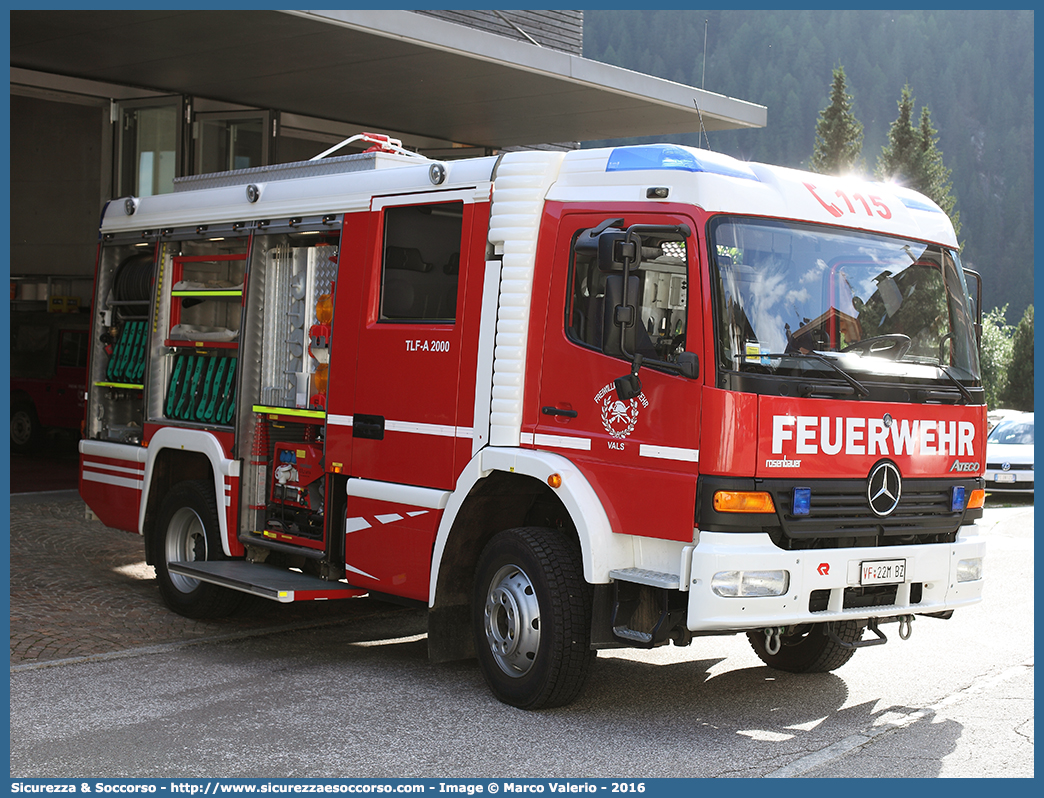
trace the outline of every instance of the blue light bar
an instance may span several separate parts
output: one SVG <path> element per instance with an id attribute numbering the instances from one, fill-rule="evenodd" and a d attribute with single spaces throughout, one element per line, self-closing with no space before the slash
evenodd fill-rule
<path id="1" fill-rule="evenodd" d="M 955 486 L 952 488 L 951 499 L 951 512 L 958 512 L 963 511 L 965 503 L 965 486 Z"/>
<path id="2" fill-rule="evenodd" d="M 792 509 L 793 516 L 806 516 L 810 514 L 810 506 L 811 488 L 794 488 L 793 492 Z"/>
<path id="3" fill-rule="evenodd" d="M 912 210 L 926 211 L 927 212 L 942 213 L 942 210 L 928 203 L 911 197 L 903 196 L 896 194 L 904 206 Z"/>
<path id="4" fill-rule="evenodd" d="M 607 172 L 666 170 L 701 172 L 748 179 L 758 181 L 757 176 L 739 162 L 732 164 L 721 163 L 710 157 L 700 157 L 691 151 L 676 145 L 666 144 L 655 144 L 622 147 L 614 149 L 610 155 L 606 168 Z"/>

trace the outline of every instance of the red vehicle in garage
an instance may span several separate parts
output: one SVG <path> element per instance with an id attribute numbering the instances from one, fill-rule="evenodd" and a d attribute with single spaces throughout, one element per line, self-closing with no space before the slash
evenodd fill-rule
<path id="1" fill-rule="evenodd" d="M 22 453 L 30 452 L 40 444 L 47 429 L 80 430 L 83 421 L 89 333 L 90 325 L 86 315 L 29 311 L 16 311 L 11 314 L 11 451 Z"/>

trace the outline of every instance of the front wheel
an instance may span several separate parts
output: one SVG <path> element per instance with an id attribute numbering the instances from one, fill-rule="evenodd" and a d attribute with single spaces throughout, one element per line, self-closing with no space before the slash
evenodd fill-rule
<path id="1" fill-rule="evenodd" d="M 803 625 L 788 629 L 786 633 L 780 635 L 780 647 L 778 653 L 770 654 L 766 647 L 765 633 L 761 630 L 747 632 L 748 639 L 757 656 L 767 665 L 778 670 L 795 673 L 828 672 L 836 669 L 848 662 L 855 653 L 855 649 L 840 645 L 826 633 L 826 623 Z M 855 621 L 836 622 L 835 633 L 839 639 L 847 643 L 855 642 L 861 638 L 863 626 Z"/>
<path id="2" fill-rule="evenodd" d="M 221 617 L 230 613 L 240 604 L 245 594 L 169 571 L 169 563 L 225 559 L 220 540 L 220 530 L 212 483 L 206 480 L 181 482 L 175 485 L 161 504 L 149 541 L 160 593 L 169 608 L 181 615 L 192 618 L 206 618 Z"/>
<path id="3" fill-rule="evenodd" d="M 28 453 L 32 451 L 39 445 L 42 435 L 42 429 L 33 404 L 27 401 L 12 402 L 10 435 L 12 451 L 19 453 Z"/>
<path id="4" fill-rule="evenodd" d="M 591 591 L 583 578 L 581 557 L 577 542 L 552 529 L 529 527 L 502 531 L 493 537 L 481 554 L 476 572 L 473 600 L 473 629 L 480 668 L 493 694 L 504 703 L 526 709 L 562 706 L 574 700 L 582 689 L 595 654 L 590 645 Z"/>

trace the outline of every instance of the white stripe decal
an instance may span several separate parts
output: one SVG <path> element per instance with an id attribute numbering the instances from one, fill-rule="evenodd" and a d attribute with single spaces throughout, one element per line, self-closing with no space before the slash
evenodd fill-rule
<path id="1" fill-rule="evenodd" d="M 403 516 L 398 514 L 393 513 L 389 514 L 376 515 L 375 518 L 382 524 L 392 523 L 398 521 L 403 520 Z"/>
<path id="2" fill-rule="evenodd" d="M 84 460 L 84 468 L 90 468 L 103 469 L 116 472 L 129 474 L 137 476 L 144 476 L 144 465 L 140 468 L 131 468 L 93 461 Z"/>
<path id="3" fill-rule="evenodd" d="M 143 491 L 143 480 L 134 480 L 103 473 L 89 471 L 85 469 L 82 473 L 83 478 L 88 481 L 93 481 L 106 484 L 133 489 L 139 491 Z"/>
<path id="4" fill-rule="evenodd" d="M 345 426 L 353 427 L 353 416 L 349 415 L 328 414 L 326 420 L 328 425 Z"/>
<path id="5" fill-rule="evenodd" d="M 520 443 L 523 444 L 532 445 L 534 442 L 534 437 L 533 433 L 528 433 L 524 432 L 520 434 Z"/>
<path id="6" fill-rule="evenodd" d="M 385 431 L 400 432 L 419 434 L 443 437 L 457 437 L 457 430 L 462 428 L 458 428 L 454 426 L 429 424 L 423 423 L 389 420 L 385 420 Z"/>
<path id="7" fill-rule="evenodd" d="M 148 449 L 146 447 L 85 439 L 81 439 L 79 445 L 79 451 L 86 456 L 104 457 L 118 460 L 142 463 L 146 462 Z"/>
<path id="8" fill-rule="evenodd" d="M 591 440 L 587 438 L 583 438 L 568 436 L 550 435 L 538 433 L 534 435 L 534 443 L 538 446 L 545 446 L 581 450 L 591 450 Z"/>
<path id="9" fill-rule="evenodd" d="M 445 509 L 451 493 L 447 491 L 379 481 L 353 478 L 348 480 L 346 488 L 348 496 L 375 500 L 431 509 Z"/>
<path id="10" fill-rule="evenodd" d="M 673 460 L 688 462 L 699 462 L 699 451 L 694 449 L 674 447 L 659 446 L 640 444 L 639 454 L 644 457 Z"/>
<path id="11" fill-rule="evenodd" d="M 372 527 L 363 517 L 355 517 L 346 519 L 345 526 L 345 534 L 349 534 L 356 531 L 360 531 Z"/>
<path id="12" fill-rule="evenodd" d="M 379 582 L 380 580 L 376 577 L 366 572 L 356 568 L 345 562 L 345 569 L 351 572 Z"/>

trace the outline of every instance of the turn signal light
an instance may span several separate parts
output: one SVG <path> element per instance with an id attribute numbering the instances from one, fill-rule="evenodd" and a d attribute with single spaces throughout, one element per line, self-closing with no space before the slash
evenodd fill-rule
<path id="1" fill-rule="evenodd" d="M 547 477 L 547 484 L 551 487 L 555 489 L 559 488 L 562 484 L 562 479 L 561 475 L 557 473 L 553 473 Z"/>
<path id="2" fill-rule="evenodd" d="M 977 489 L 972 491 L 968 500 L 967 509 L 978 509 L 984 507 L 985 497 L 985 490 L 981 489 Z"/>
<path id="3" fill-rule="evenodd" d="M 766 492 L 724 491 L 716 491 L 713 498 L 713 505 L 716 512 L 754 513 L 775 513 L 775 508 L 771 495 Z"/>
<path id="4" fill-rule="evenodd" d="M 313 376 L 313 384 L 316 393 L 324 395 L 327 393 L 329 364 L 321 363 L 317 365 L 316 371 Z"/>
<path id="5" fill-rule="evenodd" d="M 333 307 L 332 302 L 332 298 L 330 294 L 323 294 L 318 298 L 316 308 L 316 317 L 319 324 L 329 324 L 332 320 Z"/>

